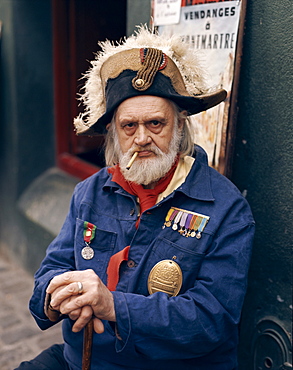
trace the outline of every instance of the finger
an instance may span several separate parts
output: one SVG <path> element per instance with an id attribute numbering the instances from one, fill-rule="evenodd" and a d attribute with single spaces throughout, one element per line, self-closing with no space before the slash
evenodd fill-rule
<path id="1" fill-rule="evenodd" d="M 58 287 L 60 288 L 58 288 L 51 294 L 46 293 L 45 301 L 46 309 L 47 311 L 48 307 L 53 310 L 59 311 L 59 307 L 56 307 L 55 305 L 54 309 L 51 303 L 51 302 L 54 298 L 55 296 L 62 288 Z"/>
<path id="2" fill-rule="evenodd" d="M 102 334 L 104 331 L 104 326 L 103 322 L 99 319 L 95 317 L 93 320 L 94 331 L 99 334 Z"/>
<path id="3" fill-rule="evenodd" d="M 80 294 L 80 286 L 78 282 L 75 282 L 65 286 L 57 292 L 54 296 L 51 301 L 51 305 L 54 309 L 55 308 L 60 305 L 65 300 L 73 296 Z"/>
<path id="4" fill-rule="evenodd" d="M 73 333 L 74 332 L 78 332 L 83 329 L 86 325 L 92 318 L 93 312 L 90 306 L 86 306 L 82 308 L 80 314 L 78 318 L 74 324 L 72 328 Z"/>
<path id="5" fill-rule="evenodd" d="M 55 276 L 51 281 L 47 288 L 46 292 L 50 294 L 51 293 L 57 288 L 61 286 L 65 286 L 74 282 L 81 281 L 83 281 L 85 276 L 86 277 L 92 274 L 93 274 L 93 270 L 88 269 L 90 270 L 76 271 L 69 271 L 59 275 Z"/>
<path id="6" fill-rule="evenodd" d="M 73 272 L 68 272 L 64 273 L 54 277 L 49 284 L 47 288 L 46 292 L 50 294 L 56 289 L 62 286 L 67 285 L 73 281 L 71 281 L 72 277 L 73 276 L 71 276 Z"/>
<path id="7" fill-rule="evenodd" d="M 81 309 L 77 309 L 73 311 L 69 314 L 69 318 L 74 321 L 78 319 L 81 313 Z"/>
<path id="8" fill-rule="evenodd" d="M 89 300 L 88 297 L 89 294 L 85 294 L 81 295 L 73 295 L 68 298 L 64 299 L 60 304 L 59 307 L 59 311 L 63 314 L 68 315 L 75 310 L 83 308 L 85 306 L 90 306 Z M 54 305 L 53 308 L 55 307 Z"/>
<path id="9" fill-rule="evenodd" d="M 62 289 L 64 288 L 62 287 L 60 287 L 56 289 L 50 294 L 46 294 L 50 296 L 50 301 L 49 303 L 52 308 L 53 308 L 52 304 L 51 303 L 53 299 L 54 301 L 54 298 L 58 292 Z M 59 307 L 56 307 L 53 309 L 58 310 L 59 310 Z"/>

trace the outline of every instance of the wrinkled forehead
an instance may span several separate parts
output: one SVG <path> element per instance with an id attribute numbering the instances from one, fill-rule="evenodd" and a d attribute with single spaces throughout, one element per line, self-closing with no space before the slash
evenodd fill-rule
<path id="1" fill-rule="evenodd" d="M 177 111 L 179 112 L 179 108 L 169 99 L 151 95 L 143 95 L 129 98 L 125 100 L 119 105 L 114 114 L 115 120 L 124 121 L 141 122 L 145 122 L 155 120 L 162 122 L 167 122 L 174 119 L 174 117 Z"/>

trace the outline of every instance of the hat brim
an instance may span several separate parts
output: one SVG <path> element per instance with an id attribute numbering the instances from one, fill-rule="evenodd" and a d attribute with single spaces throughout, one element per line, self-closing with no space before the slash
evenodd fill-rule
<path id="1" fill-rule="evenodd" d="M 132 79 L 136 76 L 137 71 L 125 70 L 116 78 L 108 80 L 106 88 L 106 111 L 94 124 L 84 131 L 78 133 L 78 135 L 90 135 L 105 134 L 107 131 L 106 127 L 111 121 L 115 111 L 124 100 L 137 96 L 149 95 L 156 96 L 168 99 L 172 101 L 179 106 L 182 110 L 186 110 L 188 115 L 193 115 L 199 113 L 215 106 L 226 99 L 227 93 L 224 89 L 222 89 L 205 94 L 201 94 L 193 96 L 187 95 L 181 95 L 176 92 L 172 85 L 170 78 L 160 73 L 156 74 L 153 84 L 146 91 L 139 91 L 134 88 L 131 83 Z"/>

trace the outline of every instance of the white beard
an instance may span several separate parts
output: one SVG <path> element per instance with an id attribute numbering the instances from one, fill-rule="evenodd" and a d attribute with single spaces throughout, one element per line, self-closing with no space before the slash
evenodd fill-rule
<path id="1" fill-rule="evenodd" d="M 119 166 L 124 177 L 127 181 L 137 183 L 137 184 L 148 185 L 157 181 L 166 175 L 171 168 L 175 161 L 178 153 L 181 139 L 181 134 L 179 128 L 175 125 L 173 135 L 169 145 L 169 149 L 167 153 L 162 152 L 156 145 L 149 145 L 142 147 L 138 147 L 136 146 L 130 149 L 124 154 L 119 149 Z M 139 150 L 150 150 L 157 156 L 154 158 L 146 158 L 140 159 L 138 156 L 129 170 L 125 169 L 134 152 Z"/>

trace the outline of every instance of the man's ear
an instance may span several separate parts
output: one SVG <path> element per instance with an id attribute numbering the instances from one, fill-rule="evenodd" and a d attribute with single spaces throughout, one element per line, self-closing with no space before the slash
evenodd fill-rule
<path id="1" fill-rule="evenodd" d="M 110 127 L 111 123 L 108 123 L 106 126 L 106 130 L 108 131 Z"/>

